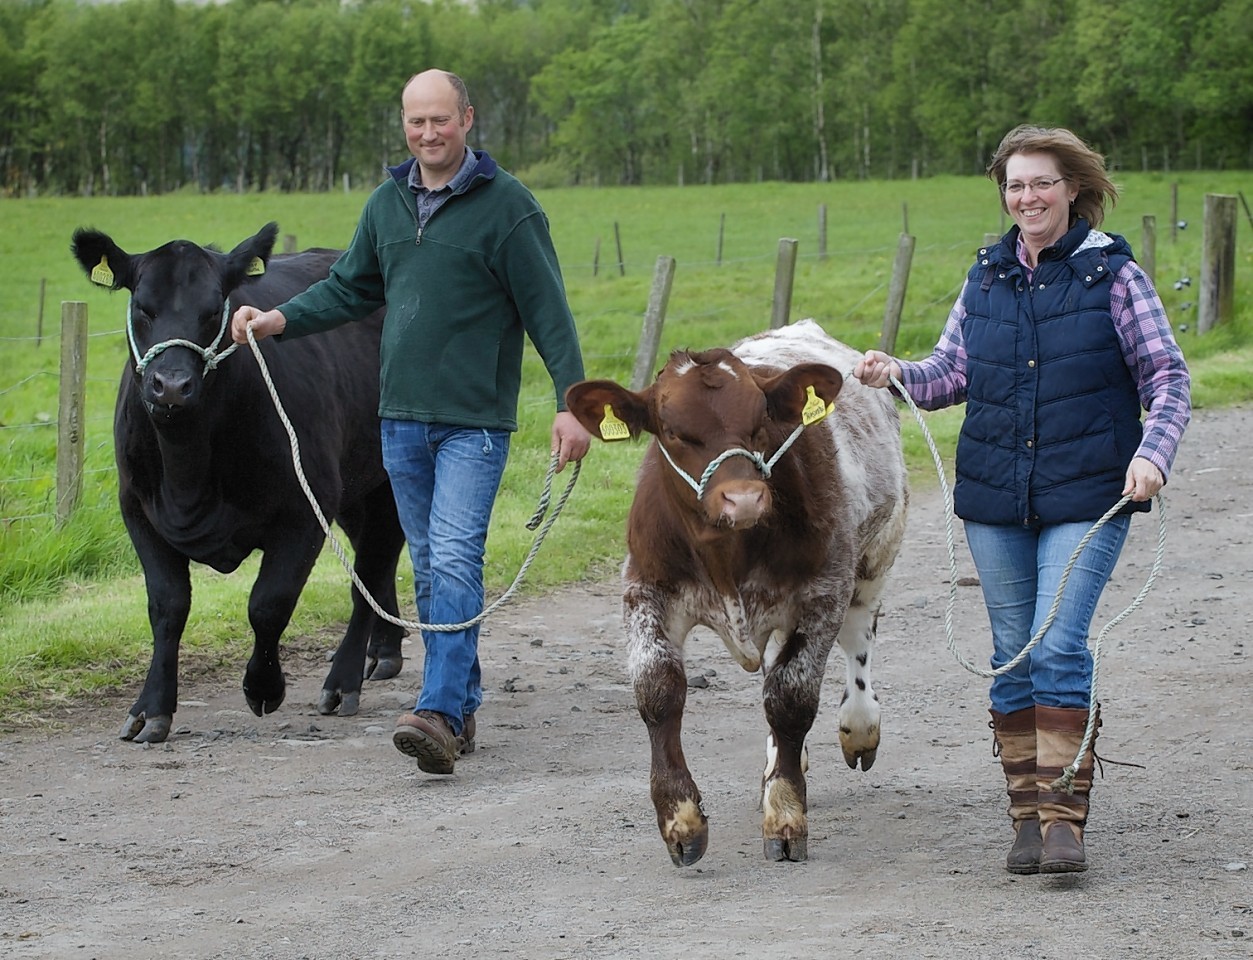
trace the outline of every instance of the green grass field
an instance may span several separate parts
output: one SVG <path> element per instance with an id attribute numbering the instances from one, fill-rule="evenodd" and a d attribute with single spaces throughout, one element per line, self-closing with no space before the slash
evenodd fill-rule
<path id="1" fill-rule="evenodd" d="M 110 412 L 127 351 L 122 326 L 126 297 L 92 286 L 69 255 L 70 236 L 77 225 L 100 227 L 129 252 L 142 252 L 179 237 L 228 249 L 273 219 L 298 248 L 344 245 L 351 235 L 364 194 L 180 196 L 136 199 L 92 198 L 0 201 L 0 252 L 5 266 L 0 283 L 0 713 L 9 721 L 34 721 L 92 689 L 135 686 L 146 668 L 150 644 L 142 578 L 116 511 Z M 796 238 L 799 252 L 789 318 L 815 317 L 833 334 L 858 348 L 877 346 L 897 242 L 905 229 L 917 239 L 896 353 L 913 358 L 929 352 L 983 234 L 1005 229 L 994 186 L 979 178 L 938 178 L 924 181 L 545 191 L 538 194 L 549 214 L 584 346 L 588 376 L 629 380 L 658 257 L 672 256 L 677 264 L 661 349 L 722 345 L 769 326 L 780 238 Z M 1253 287 L 1253 244 L 1242 207 L 1239 213 L 1236 323 L 1201 339 L 1195 332 L 1204 194 L 1250 192 L 1248 174 L 1120 175 L 1124 198 L 1105 225 L 1142 249 L 1142 217 L 1157 218 L 1157 282 L 1192 367 L 1197 407 L 1245 401 L 1253 397 L 1250 291 Z M 527 575 L 528 592 L 613 573 L 623 554 L 623 525 L 642 444 L 596 445 L 568 505 Z M 529 356 L 520 425 L 493 522 L 487 559 L 489 588 L 498 594 L 512 581 L 533 538 L 524 525 L 536 505 L 547 464 L 553 393 L 537 357 Z M 88 303 L 90 331 L 84 494 L 79 508 L 63 528 L 54 524 L 60 304 L 71 299 Z M 234 657 L 247 641 L 246 600 L 256 559 L 229 578 L 199 568 L 184 649 L 211 658 Z M 348 608 L 346 576 L 329 549 L 307 586 L 289 633 L 303 633 L 344 619 Z M 933 468 L 916 425 L 907 415 L 901 432 L 916 484 L 934 484 Z M 950 451 L 961 413 L 949 411 L 927 417 L 942 449 Z M 1176 182 L 1182 230 L 1171 236 L 1171 186 Z M 826 257 L 819 255 L 819 209 L 826 207 Z M 1175 291 L 1175 281 L 1186 276 L 1194 283 Z M 43 290 L 42 343 L 37 339 Z M 412 595 L 407 573 L 401 596 Z"/>

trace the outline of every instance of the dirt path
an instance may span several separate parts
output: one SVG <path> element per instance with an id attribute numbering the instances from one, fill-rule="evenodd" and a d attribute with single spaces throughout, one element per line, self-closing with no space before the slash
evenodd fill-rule
<path id="1" fill-rule="evenodd" d="M 879 625 L 878 687 L 884 706 L 884 741 L 871 772 L 851 771 L 842 762 L 833 718 L 844 671 L 835 657 L 811 743 L 809 862 L 770 864 L 762 859 L 757 805 L 764 736 L 757 678 L 740 672 L 711 633 L 689 643 L 689 670 L 709 680 L 689 695 L 684 742 L 711 821 L 710 852 L 695 869 L 673 868 L 657 833 L 647 790 L 648 750 L 625 675 L 616 583 L 581 587 L 506 608 L 484 633 L 483 650 L 490 698 L 479 718 L 480 749 L 450 778 L 428 778 L 390 746 L 392 718 L 412 701 L 416 660 L 398 680 L 369 685 L 357 718 L 321 718 L 313 708 L 325 668 L 320 656 L 288 657 L 289 696 L 279 713 L 259 720 L 248 713 L 235 676 L 186 685 L 170 743 L 148 749 L 116 740 L 125 704 L 82 710 L 70 734 L 8 736 L 0 746 L 0 955 L 10 958 L 170 958 L 536 958 L 1022 958 L 1054 957 L 1217 958 L 1253 956 L 1253 735 L 1248 720 L 1253 560 L 1253 409 L 1197 414 L 1167 493 L 1169 536 L 1166 570 L 1142 608 L 1108 639 L 1102 670 L 1102 754 L 1145 767 L 1108 766 L 1094 789 L 1087 874 L 1062 878 L 1012 877 L 1002 867 L 1009 829 L 998 763 L 991 756 L 984 681 L 962 671 L 944 646 L 942 616 L 948 589 L 941 509 L 934 493 L 916 493 L 909 538 Z M 1156 520 L 1141 517 L 1096 622 L 1102 626 L 1136 594 L 1149 571 L 1157 534 Z M 958 611 L 959 640 L 968 658 L 984 660 L 986 630 L 975 587 L 961 589 Z"/>

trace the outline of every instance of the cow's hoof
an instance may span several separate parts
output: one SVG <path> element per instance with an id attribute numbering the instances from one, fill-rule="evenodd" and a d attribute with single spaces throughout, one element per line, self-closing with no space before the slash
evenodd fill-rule
<path id="1" fill-rule="evenodd" d="M 403 665 L 403 658 L 399 656 L 393 657 L 369 658 L 366 663 L 366 667 L 364 675 L 366 679 L 375 681 L 391 679 L 399 675 Z"/>
<path id="2" fill-rule="evenodd" d="M 256 716 L 260 717 L 275 711 L 280 707 L 285 698 L 285 687 L 281 687 L 276 694 L 268 698 L 257 696 L 244 689 L 245 697 L 249 707 Z"/>
<path id="3" fill-rule="evenodd" d="M 857 769 L 859 761 L 862 771 L 868 771 L 873 765 L 877 756 L 877 748 L 852 751 L 844 749 L 843 754 L 847 764 L 852 769 Z"/>
<path id="4" fill-rule="evenodd" d="M 807 860 L 807 838 L 764 838 L 763 843 L 764 856 L 768 861 L 777 862 L 787 861 L 800 862 Z"/>
<path id="5" fill-rule="evenodd" d="M 338 713 L 341 717 L 353 716 L 359 712 L 360 692 L 352 692 L 341 695 L 337 690 L 323 689 L 321 693 L 317 707 L 319 713 L 324 716 Z"/>
<path id="6" fill-rule="evenodd" d="M 708 835 L 707 830 L 692 837 L 685 843 L 675 841 L 668 844 L 669 853 L 674 864 L 678 867 L 691 866 L 701 860 L 707 849 Z"/>
<path id="7" fill-rule="evenodd" d="M 167 739 L 172 727 L 172 715 L 157 715 L 149 717 L 129 715 L 119 731 L 119 739 L 141 743 L 158 743 L 163 742 Z"/>

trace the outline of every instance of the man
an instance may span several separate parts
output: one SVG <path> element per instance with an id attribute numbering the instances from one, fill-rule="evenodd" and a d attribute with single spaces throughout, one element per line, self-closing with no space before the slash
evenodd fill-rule
<path id="1" fill-rule="evenodd" d="M 488 525 L 516 422 L 525 332 L 541 356 L 555 387 L 557 408 L 550 439 L 560 469 L 588 452 L 591 437 L 564 408 L 564 390 L 584 377 L 580 348 L 545 214 L 530 192 L 487 154 L 465 146 L 475 115 L 462 79 L 435 68 L 412 76 L 402 93 L 404 130 L 412 159 L 398 165 L 367 200 L 351 244 L 325 279 L 273 311 L 241 306 L 232 317 L 232 339 L 245 344 L 249 325 L 257 339 L 272 335 L 302 336 L 363 317 L 387 303 L 381 351 L 380 412 L 383 454 L 411 554 L 419 619 L 428 624 L 459 624 L 475 618 L 484 607 L 483 560 Z M 415 710 L 399 717 L 392 741 L 426 773 L 452 774 L 457 756 L 475 749 L 475 712 L 482 701 L 477 626 L 455 632 L 424 631 L 424 682 Z"/>

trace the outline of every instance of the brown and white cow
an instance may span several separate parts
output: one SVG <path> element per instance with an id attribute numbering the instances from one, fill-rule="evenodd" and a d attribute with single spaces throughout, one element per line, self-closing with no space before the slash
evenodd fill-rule
<path id="1" fill-rule="evenodd" d="M 832 645 L 838 641 L 847 658 L 847 682 L 837 719 L 846 763 L 870 769 L 880 740 L 880 707 L 869 677 L 879 599 L 904 533 L 908 494 L 896 411 L 890 394 L 843 378 L 860 356 L 809 320 L 740 341 L 729 350 L 676 351 L 648 388 L 636 393 L 608 380 L 584 381 L 567 390 L 567 406 L 593 434 L 609 439 L 654 435 L 643 460 L 627 525 L 628 555 L 624 570 L 623 612 L 637 704 L 651 740 L 651 793 L 663 839 L 676 866 L 692 865 L 707 851 L 708 827 L 700 793 L 686 764 L 680 734 L 687 689 L 683 653 L 685 638 L 699 624 L 715 630 L 742 668 L 761 672 L 768 737 L 762 796 L 764 854 L 771 861 L 807 859 L 805 740 L 818 712 L 821 682 Z"/>

